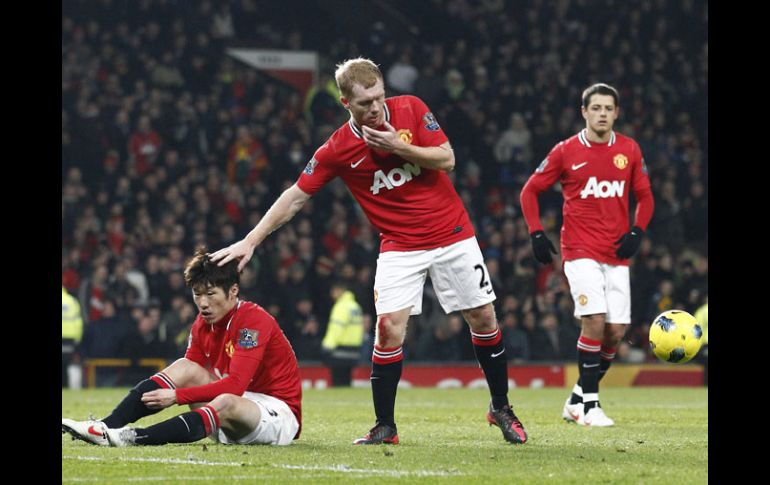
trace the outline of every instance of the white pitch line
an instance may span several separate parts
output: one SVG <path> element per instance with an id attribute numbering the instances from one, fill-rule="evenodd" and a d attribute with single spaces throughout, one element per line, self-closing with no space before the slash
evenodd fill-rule
<path id="1" fill-rule="evenodd" d="M 385 476 L 398 477 L 409 476 L 426 477 L 459 476 L 464 474 L 457 472 L 438 471 L 424 470 L 406 471 L 350 468 L 346 465 L 316 466 L 273 464 L 269 466 L 274 468 L 304 470 L 305 471 L 323 471 L 360 474 L 370 474 L 380 476 Z M 152 462 L 157 463 L 214 466 L 243 466 L 241 462 L 212 462 L 204 460 L 156 458 L 132 458 L 114 457 L 109 460 L 132 462 Z M 84 461 L 105 461 L 105 458 L 92 456 L 62 456 L 63 459 L 72 459 Z M 162 480 L 162 477 L 158 477 L 157 480 Z M 156 479 L 148 477 L 146 479 Z"/>
<path id="2" fill-rule="evenodd" d="M 130 477 L 119 477 L 120 482 L 161 482 L 180 481 L 184 482 L 195 481 L 221 481 L 225 479 L 229 481 L 247 481 L 251 483 L 255 482 L 255 475 L 240 475 L 214 476 L 199 476 L 164 476 Z M 93 482 L 104 483 L 106 479 L 102 477 L 75 477 L 71 478 L 63 478 L 61 483 L 86 483 Z M 259 473 L 259 480 L 276 480 L 285 479 L 285 476 L 274 475 Z M 291 479 L 299 479 L 303 478 L 312 479 L 317 477 L 309 475 L 292 475 Z"/>
<path id="3" fill-rule="evenodd" d="M 362 469 L 350 468 L 345 465 L 321 466 L 285 465 L 272 465 L 270 466 L 281 468 L 290 469 L 339 472 L 348 473 L 373 474 L 380 476 L 386 475 L 395 477 L 410 476 L 458 476 L 463 474 L 456 472 L 434 471 L 426 470 L 404 471 L 369 469 Z"/>
<path id="4" fill-rule="evenodd" d="M 212 466 L 242 466 L 241 462 L 212 462 L 204 460 L 178 459 L 148 458 L 132 458 L 110 457 L 109 460 L 136 462 L 152 462 L 170 464 L 201 465 Z M 86 461 L 109 461 L 105 458 L 92 456 L 62 456 L 63 459 L 72 459 Z"/>

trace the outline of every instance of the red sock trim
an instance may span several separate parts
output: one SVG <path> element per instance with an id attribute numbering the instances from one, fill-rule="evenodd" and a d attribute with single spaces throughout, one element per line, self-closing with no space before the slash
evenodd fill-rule
<path id="1" fill-rule="evenodd" d="M 176 389 L 176 385 L 164 372 L 159 372 L 149 378 L 157 384 L 162 388 L 167 389 Z"/>
<path id="2" fill-rule="evenodd" d="M 495 330 L 485 333 L 479 333 L 471 331 L 471 337 L 473 345 L 484 346 L 492 346 L 496 345 L 501 341 L 502 337 L 501 331 L 498 326 Z"/>
<path id="3" fill-rule="evenodd" d="M 578 338 L 577 346 L 578 350 L 592 353 L 596 353 L 600 352 L 601 348 L 601 340 L 595 340 L 582 336 Z"/>
<path id="4" fill-rule="evenodd" d="M 203 407 L 195 410 L 194 411 L 202 416 L 205 429 L 207 437 L 213 433 L 213 432 L 219 428 L 219 420 L 217 412 L 209 404 Z"/>
<path id="5" fill-rule="evenodd" d="M 375 345 L 372 356 L 372 362 L 379 364 L 389 364 L 398 362 L 403 360 L 403 350 L 402 346 L 386 348 Z"/>
<path id="6" fill-rule="evenodd" d="M 602 345 L 601 348 L 601 358 L 604 360 L 609 361 L 613 360 L 616 354 L 617 348 L 609 347 Z"/>

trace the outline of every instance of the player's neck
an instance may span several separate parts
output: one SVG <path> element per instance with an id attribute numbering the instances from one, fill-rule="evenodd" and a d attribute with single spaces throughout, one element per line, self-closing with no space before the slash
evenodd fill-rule
<path id="1" fill-rule="evenodd" d="M 594 131 L 588 126 L 585 130 L 585 135 L 587 139 L 591 142 L 602 144 L 608 143 L 611 140 L 612 130 L 608 130 L 600 134 Z"/>

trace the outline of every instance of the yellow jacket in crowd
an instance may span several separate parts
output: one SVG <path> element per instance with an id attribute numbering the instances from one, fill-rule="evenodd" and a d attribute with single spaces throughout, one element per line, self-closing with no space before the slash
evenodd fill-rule
<path id="1" fill-rule="evenodd" d="M 83 322 L 80 310 L 80 305 L 77 299 L 68 293 L 64 286 L 62 286 L 62 339 L 71 339 L 79 343 L 82 338 L 83 330 Z"/>
<path id="2" fill-rule="evenodd" d="M 350 291 L 345 291 L 336 301 L 331 311 L 330 318 L 325 336 L 322 342 L 322 347 L 327 350 L 332 350 L 340 346 L 350 347 L 351 346 L 361 346 L 363 341 L 364 333 L 363 318 L 361 306 L 356 302 L 354 294 Z"/>

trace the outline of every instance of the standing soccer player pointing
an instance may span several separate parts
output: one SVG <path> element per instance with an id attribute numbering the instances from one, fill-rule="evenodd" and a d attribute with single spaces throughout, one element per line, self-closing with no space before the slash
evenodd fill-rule
<path id="1" fill-rule="evenodd" d="M 475 351 L 489 385 L 491 397 L 487 421 L 500 427 L 506 440 L 513 443 L 524 443 L 528 436 L 508 402 L 507 362 L 493 306 L 495 294 L 469 217 L 447 174 L 456 165 L 450 142 L 428 107 L 417 96 L 386 97 L 382 73 L 372 61 L 362 58 L 344 61 L 334 74 L 341 93 L 340 101 L 352 116 L 315 153 L 296 183 L 280 196 L 253 230 L 242 240 L 212 254 L 212 259 L 222 264 L 240 258 L 239 269 L 246 265 L 256 247 L 273 231 L 291 219 L 308 199 L 327 183 L 338 176 L 343 180 L 372 223 L 380 232 L 381 244 L 374 285 L 375 304 L 378 317 L 372 363 L 371 381 L 376 420 L 375 426 L 354 444 L 397 444 L 399 440 L 394 415 L 396 391 L 402 373 L 403 345 L 409 316 L 421 313 L 422 294 L 426 276 L 430 275 L 444 312 L 461 311 L 470 327 Z"/>
<path id="2" fill-rule="evenodd" d="M 587 426 L 613 426 L 613 422 L 600 407 L 598 394 L 599 382 L 609 368 L 630 321 L 631 298 L 630 294 L 629 259 L 638 250 L 644 231 L 652 217 L 654 206 L 647 169 L 636 141 L 611 130 L 618 115 L 618 93 L 613 87 L 600 83 L 589 87 L 582 93 L 582 113 L 587 127 L 576 135 L 557 144 L 528 180 L 521 192 L 522 211 L 530 231 L 534 255 L 541 264 L 550 264 L 556 251 L 544 232 L 540 220 L 537 196 L 556 182 L 561 182 L 564 200 L 561 245 L 565 273 L 575 305 L 575 317 L 581 319 L 582 331 L 577 343 L 579 378 L 563 409 L 563 418 Z M 629 194 L 633 190 L 637 203 L 634 226 L 629 226 Z"/>

